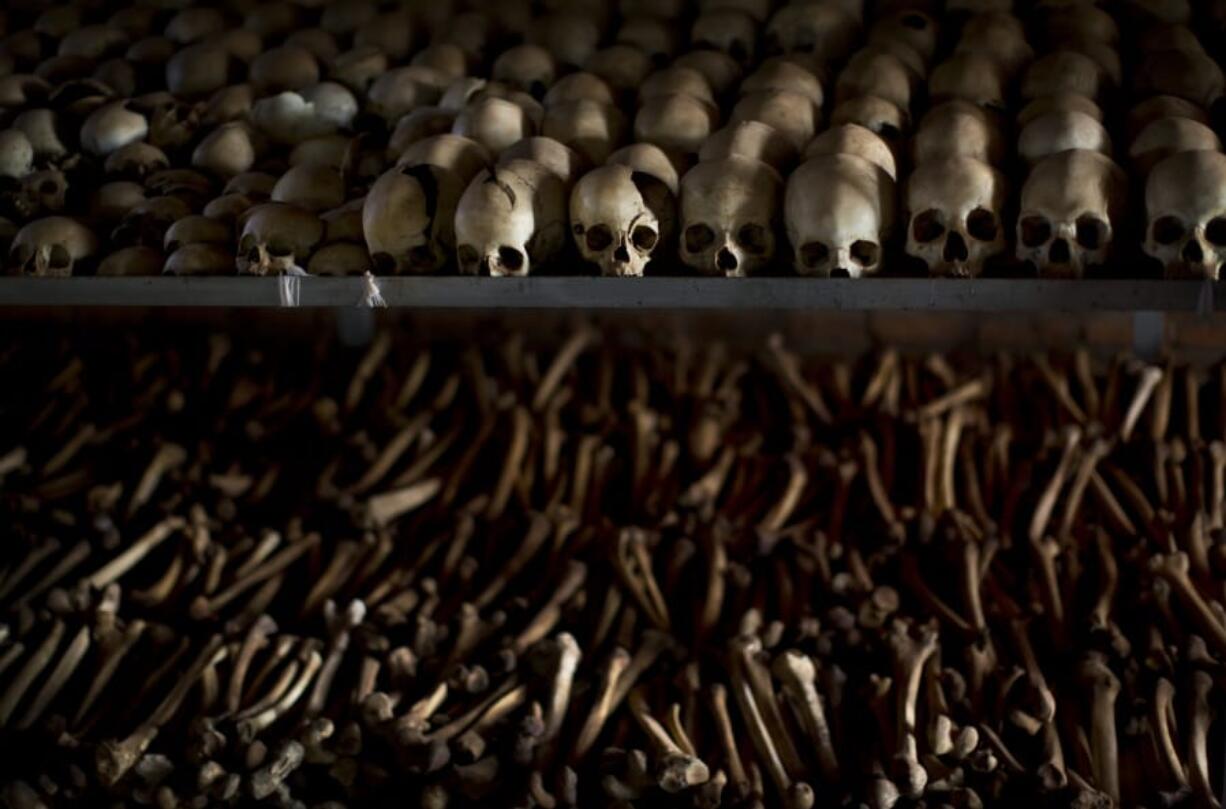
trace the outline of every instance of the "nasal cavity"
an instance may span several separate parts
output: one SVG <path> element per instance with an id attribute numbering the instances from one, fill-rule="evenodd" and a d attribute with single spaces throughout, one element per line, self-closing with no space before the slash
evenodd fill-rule
<path id="1" fill-rule="evenodd" d="M 1058 238 L 1053 241 L 1049 254 L 1049 259 L 1052 263 L 1065 264 L 1070 261 L 1070 251 L 1068 241 L 1062 238 Z"/>
<path id="2" fill-rule="evenodd" d="M 630 260 L 630 256 L 627 249 L 624 245 L 618 247 L 614 250 L 613 257 L 615 261 L 622 263 L 628 263 Z"/>
<path id="3" fill-rule="evenodd" d="M 1204 254 L 1199 242 L 1195 239 L 1189 239 L 1182 252 L 1182 259 L 1188 262 L 1202 262 L 1204 259 Z"/>
<path id="4" fill-rule="evenodd" d="M 832 270 L 830 276 L 832 278 L 851 278 L 850 272 L 847 268 L 837 267 Z"/>
<path id="5" fill-rule="evenodd" d="M 736 256 L 726 248 L 722 248 L 717 252 L 716 262 L 718 269 L 727 272 L 736 270 L 738 266 L 738 261 Z"/>
<path id="6" fill-rule="evenodd" d="M 943 257 L 946 262 L 964 261 L 968 259 L 969 255 L 966 243 L 960 233 L 951 231 L 948 235 L 945 245 Z"/>

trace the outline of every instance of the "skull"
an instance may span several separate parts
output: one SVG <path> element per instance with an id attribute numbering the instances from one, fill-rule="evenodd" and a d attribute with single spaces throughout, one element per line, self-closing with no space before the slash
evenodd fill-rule
<path id="1" fill-rule="evenodd" d="M 544 48 L 534 45 L 521 45 L 506 50 L 495 60 L 491 75 L 492 79 L 527 93 L 538 99 L 542 98 L 549 86 L 553 84 L 557 71 L 553 56 Z"/>
<path id="2" fill-rule="evenodd" d="M 951 100 L 932 108 L 920 121 L 914 140 L 913 150 L 915 163 L 919 164 L 953 156 L 965 156 L 974 158 L 993 165 L 999 164 L 1003 157 L 1004 147 L 1002 135 L 994 120 L 986 110 L 967 101 Z"/>
<path id="3" fill-rule="evenodd" d="M 856 278 L 877 273 L 880 268 L 884 245 L 894 220 L 894 183 L 877 165 L 854 155 L 834 154 L 814 156 L 796 169 L 788 179 L 785 201 L 785 216 L 788 237 L 795 252 L 795 270 L 801 275 Z"/>
<path id="4" fill-rule="evenodd" d="M 592 19 L 581 13 L 572 11 L 560 11 L 535 18 L 529 40 L 545 47 L 559 65 L 572 68 L 582 66 L 598 47 L 602 36 L 601 27 Z"/>
<path id="5" fill-rule="evenodd" d="M 1119 28 L 1113 16 L 1105 10 L 1094 5 L 1079 3 L 1047 12 L 1045 26 L 1049 40 L 1056 43 L 1067 41 L 1075 41 L 1094 39 L 1109 45 L 1115 45 L 1119 39 Z"/>
<path id="6" fill-rule="evenodd" d="M 290 274 L 304 267 L 312 253 L 322 240 L 324 233 L 324 225 L 316 214 L 287 204 L 271 202 L 259 205 L 246 211 L 240 219 L 242 226 L 236 259 L 238 273 L 263 276 Z"/>
<path id="7" fill-rule="evenodd" d="M 514 160 L 528 160 L 543 165 L 557 175 L 569 189 L 586 168 L 587 162 L 578 152 L 553 138 L 539 136 L 524 139 L 500 153 L 498 163 Z"/>
<path id="8" fill-rule="evenodd" d="M 1133 81 L 1137 97 L 1156 95 L 1170 95 L 1185 99 L 1206 108 L 1210 106 L 1226 92 L 1226 80 L 1216 62 L 1202 51 L 1194 52 L 1170 49 L 1147 54 L 1134 72 Z"/>
<path id="9" fill-rule="evenodd" d="M 695 48 L 704 48 L 716 50 L 726 53 L 739 63 L 744 64 L 751 63 L 754 59 L 757 47 L 757 26 L 752 16 L 738 9 L 713 9 L 700 13 L 691 28 L 691 42 Z"/>
<path id="10" fill-rule="evenodd" d="M 375 79 L 366 95 L 369 111 L 390 122 L 394 121 L 417 108 L 437 104 L 449 83 L 445 76 L 427 67 L 408 66 L 389 70 Z"/>
<path id="11" fill-rule="evenodd" d="M 465 108 L 456 118 L 452 133 L 472 139 L 496 155 L 523 138 L 534 134 L 533 126 L 523 108 L 511 101 L 492 97 L 486 97 Z"/>
<path id="12" fill-rule="evenodd" d="M 907 113 L 886 100 L 870 96 L 847 100 L 837 105 L 832 113 L 831 126 L 855 124 L 868 129 L 879 136 L 896 150 L 901 148 L 903 135 L 911 126 Z"/>
<path id="13" fill-rule="evenodd" d="M 1160 95 L 1145 100 L 1137 104 L 1128 112 L 1128 130 L 1130 143 L 1146 128 L 1155 121 L 1165 118 L 1183 118 L 1208 125 L 1209 121 L 1208 117 L 1203 109 L 1190 101 L 1172 96 Z"/>
<path id="14" fill-rule="evenodd" d="M 817 128 L 818 110 L 809 99 L 800 93 L 784 90 L 766 90 L 745 95 L 735 106 L 730 117 L 730 123 L 751 120 L 762 122 L 772 127 L 786 137 L 798 153 L 812 138 Z"/>
<path id="15" fill-rule="evenodd" d="M 456 211 L 455 223 L 458 259 L 461 272 L 468 275 L 524 276 L 547 265 L 566 245 L 566 194 L 562 181 L 546 167 L 524 160 L 513 160 L 481 173 L 471 182 L 461 198 Z"/>
<path id="16" fill-rule="evenodd" d="M 256 147 L 250 130 L 246 124 L 241 122 L 230 122 L 222 125 L 212 130 L 193 150 L 191 158 L 191 165 L 222 177 L 229 177 L 250 170 L 256 159 Z"/>
<path id="17" fill-rule="evenodd" d="M 302 47 L 311 52 L 322 65 L 329 65 L 333 63 L 340 52 L 335 36 L 321 28 L 309 28 L 296 31 L 286 38 L 286 44 Z"/>
<path id="18" fill-rule="evenodd" d="M 81 145 L 88 151 L 96 155 L 104 156 L 130 143 L 143 140 L 149 132 L 149 126 L 145 116 L 130 109 L 127 102 L 119 101 L 105 104 L 90 114 L 81 127 L 80 136 Z"/>
<path id="19" fill-rule="evenodd" d="M 123 245 L 138 245 L 161 246 L 166 232 L 175 222 L 191 214 L 191 207 L 181 199 L 171 196 L 156 196 L 138 203 L 125 212 L 120 222 L 111 233 L 111 241 Z"/>
<path id="20" fill-rule="evenodd" d="M 840 63 L 849 55 L 857 40 L 860 27 L 858 20 L 836 4 L 820 2 L 792 2 L 781 7 L 769 20 L 765 33 L 765 47 L 770 53 L 809 54 L 826 64 Z"/>
<path id="21" fill-rule="evenodd" d="M 260 93 L 265 95 L 288 90 L 298 90 L 317 83 L 320 77 L 319 65 L 314 55 L 308 49 L 295 45 L 284 45 L 264 51 L 252 62 L 249 69 L 249 80 Z"/>
<path id="22" fill-rule="evenodd" d="M 1023 128 L 1033 121 L 1051 112 L 1064 111 L 1073 111 L 1082 113 L 1100 122 L 1103 120 L 1103 113 L 1100 107 L 1092 100 L 1083 96 L 1069 93 L 1058 93 L 1050 96 L 1042 96 L 1027 103 L 1017 115 L 1017 124 L 1019 128 Z"/>
<path id="23" fill-rule="evenodd" d="M 955 157 L 918 166 L 909 179 L 906 197 L 909 220 L 905 253 L 923 261 L 932 275 L 963 277 L 975 277 L 982 274 L 986 260 L 1002 253 L 1006 247 L 1002 213 L 1006 197 L 1005 177 L 991 166 L 973 158 Z"/>
<path id="24" fill-rule="evenodd" d="M 584 66 L 585 70 L 605 80 L 615 92 L 628 94 L 637 91 L 654 66 L 649 56 L 638 48 L 631 45 L 616 44 L 596 52 Z"/>
<path id="25" fill-rule="evenodd" d="M 764 62 L 756 71 L 745 78 L 740 84 L 739 93 L 745 95 L 768 91 L 792 91 L 808 97 L 815 107 L 820 109 L 825 101 L 821 83 L 813 72 L 798 64 L 781 57 L 772 57 Z"/>
<path id="26" fill-rule="evenodd" d="M 286 203 L 311 211 L 320 212 L 337 207 L 345 201 L 345 189 L 344 182 L 339 171 L 330 166 L 308 163 L 293 166 L 280 177 L 273 189 L 271 195 L 271 201 Z"/>
<path id="27" fill-rule="evenodd" d="M 1032 165 L 1047 156 L 1071 149 L 1096 151 L 1108 155 L 1112 152 L 1110 138 L 1102 124 L 1085 113 L 1073 111 L 1054 111 L 1033 120 L 1024 127 L 1018 137 L 1018 153 L 1028 163 Z"/>
<path id="28" fill-rule="evenodd" d="M 637 15 L 624 18 L 615 37 L 615 42 L 639 48 L 657 63 L 665 63 L 675 55 L 679 47 L 677 26 L 671 21 L 647 15 Z"/>
<path id="29" fill-rule="evenodd" d="M 634 122 L 634 133 L 637 140 L 657 145 L 665 149 L 688 154 L 697 153 L 712 131 L 718 112 L 715 107 L 689 95 L 654 96 L 640 106 Z"/>
<path id="30" fill-rule="evenodd" d="M 870 45 L 879 45 L 884 42 L 901 43 L 912 49 L 921 59 L 924 64 L 930 63 L 936 50 L 937 26 L 933 18 L 918 8 L 906 8 L 880 17 L 874 25 L 868 40 Z"/>
<path id="31" fill-rule="evenodd" d="M 188 45 L 179 51 L 166 63 L 165 72 L 166 87 L 174 94 L 184 96 L 202 96 L 211 94 L 226 86 L 230 67 L 229 54 L 222 48 L 214 44 L 199 43 Z"/>
<path id="32" fill-rule="evenodd" d="M 663 150 L 651 144 L 637 143 L 622 148 L 609 157 L 608 163 L 628 166 L 635 171 L 647 174 L 663 183 L 675 197 L 680 191 L 680 180 L 676 166 Z"/>
<path id="33" fill-rule="evenodd" d="M 746 157 L 767 163 L 782 174 L 796 162 L 797 149 L 789 138 L 768 124 L 757 121 L 747 120 L 731 124 L 712 134 L 703 145 L 699 153 L 699 161 L 715 160 L 734 155 Z"/>
<path id="34" fill-rule="evenodd" d="M 1171 155 L 1182 152 L 1195 151 L 1220 151 L 1222 145 L 1214 131 L 1205 124 L 1181 117 L 1172 117 L 1155 120 L 1139 133 L 1130 145 L 1129 156 L 1135 171 L 1145 177 L 1155 165 Z"/>
<path id="35" fill-rule="evenodd" d="M 201 215 L 190 215 L 174 223 L 165 233 L 162 247 L 168 255 L 183 246 L 204 243 L 228 245 L 232 242 L 233 236 L 232 229 L 229 223 Z"/>
<path id="36" fill-rule="evenodd" d="M 986 108 L 1001 110 L 1005 109 L 1005 84 L 1003 70 L 995 60 L 983 53 L 964 51 L 953 55 L 933 70 L 929 84 L 930 96 L 934 102 L 955 99 L 961 99 Z"/>
<path id="37" fill-rule="evenodd" d="M 897 171 L 895 157 L 889 146 L 879 135 L 860 125 L 848 123 L 832 127 L 813 139 L 805 149 L 804 158 L 808 159 L 822 155 L 845 154 L 854 155 L 874 164 L 893 180 L 897 180 Z"/>
<path id="38" fill-rule="evenodd" d="M 1105 85 L 1102 67 L 1089 56 L 1072 50 L 1058 50 L 1036 59 L 1026 71 L 1022 85 L 1022 97 L 1028 100 L 1064 93 L 1083 96 L 1093 100 L 1098 99 Z"/>
<path id="39" fill-rule="evenodd" d="M 28 138 L 21 130 L 15 128 L 0 130 L 0 177 L 11 179 L 19 179 L 27 174 L 32 170 L 35 153 L 34 148 Z"/>
<path id="40" fill-rule="evenodd" d="M 1070 150 L 1046 157 L 1034 166 L 1021 191 L 1021 207 L 1017 227 L 1017 259 L 1032 263 L 1044 277 L 1082 277 L 1089 267 L 1104 265 L 1111 252 L 1115 228 L 1123 213 L 1127 181 L 1123 171 L 1109 158 L 1097 152 L 1084 150 Z"/>
<path id="41" fill-rule="evenodd" d="M 156 276 L 163 272 L 164 257 L 160 250 L 146 246 L 129 246 L 113 252 L 100 262 L 96 275 L 100 277 L 129 277 Z M 230 266 L 231 270 L 233 266 L 232 260 Z"/>
<path id="42" fill-rule="evenodd" d="M 20 194 L 15 194 L 12 201 L 14 206 L 22 219 L 27 221 L 36 217 L 60 213 L 66 208 L 68 182 L 64 174 L 55 168 L 31 173 L 22 178 Z"/>
<path id="43" fill-rule="evenodd" d="M 782 180 L 776 171 L 763 162 L 740 156 L 731 156 L 722 159 L 699 163 L 687 172 L 681 180 L 681 209 L 682 231 L 680 254 L 684 263 L 702 274 L 744 277 L 764 270 L 770 265 L 776 250 Z"/>
<path id="44" fill-rule="evenodd" d="M 414 55 L 410 63 L 413 66 L 427 67 L 453 80 L 466 75 L 468 68 L 468 60 L 463 50 L 456 45 L 447 43 L 437 43 L 423 49 Z"/>
<path id="45" fill-rule="evenodd" d="M 388 146 L 388 155 L 393 156 L 400 155 L 414 143 L 433 136 L 450 132 L 454 126 L 456 116 L 455 112 L 434 107 L 421 107 L 402 117 L 398 122 L 389 139 Z"/>
<path id="46" fill-rule="evenodd" d="M 710 105 L 716 105 L 716 100 L 709 83 L 704 75 L 695 69 L 675 66 L 654 73 L 644 82 L 639 92 L 639 102 L 652 98 L 680 94 L 692 96 Z"/>
<path id="47" fill-rule="evenodd" d="M 13 127 L 23 132 L 31 144 L 36 158 L 56 160 L 68 154 L 68 150 L 60 136 L 56 114 L 52 109 L 31 109 L 21 113 L 14 119 Z"/>
<path id="48" fill-rule="evenodd" d="M 354 145 L 352 139 L 339 134 L 322 136 L 304 141 L 293 148 L 288 157 L 289 165 L 294 166 L 307 163 L 327 166 L 340 171 L 345 167 L 347 158 L 351 159 L 356 151 L 359 155 L 361 151 L 350 148 Z"/>
<path id="49" fill-rule="evenodd" d="M 1145 192 L 1148 223 L 1144 247 L 1145 252 L 1162 263 L 1168 278 L 1208 278 L 1218 281 L 1222 264 L 1226 257 L 1226 156 L 1219 152 L 1193 151 L 1175 154 L 1158 163 L 1148 176 Z"/>
<path id="50" fill-rule="evenodd" d="M 642 276 L 653 254 L 661 245 L 669 243 L 675 221 L 675 198 L 660 180 L 622 165 L 614 164 L 600 167 L 583 176 L 572 191 L 570 202 L 570 219 L 575 242 L 583 259 L 598 266 L 604 276 Z"/>
<path id="51" fill-rule="evenodd" d="M 728 55 L 718 51 L 706 50 L 693 50 L 678 57 L 673 63 L 674 67 L 692 68 L 703 74 L 712 90 L 716 95 L 723 96 L 738 84 L 742 76 L 742 70 L 739 64 Z"/>
<path id="52" fill-rule="evenodd" d="M 162 274 L 176 276 L 211 276 L 232 274 L 235 267 L 235 258 L 227 246 L 213 243 L 196 243 L 182 246 L 169 255 L 162 268 Z"/>
<path id="53" fill-rule="evenodd" d="M 578 100 L 589 100 L 608 105 L 615 105 L 615 96 L 605 80 L 591 73 L 580 71 L 568 75 L 560 79 L 551 86 L 543 98 L 543 102 L 546 107 Z"/>
<path id="54" fill-rule="evenodd" d="M 592 164 L 603 163 L 622 141 L 626 128 L 624 117 L 617 107 L 588 100 L 580 100 L 552 106 L 546 111 L 543 126 L 543 134 L 573 148 Z"/>
<path id="55" fill-rule="evenodd" d="M 70 277 L 76 265 L 96 255 L 99 249 L 99 241 L 91 230 L 76 220 L 66 217 L 55 216 L 37 220 L 26 225 L 17 232 L 10 246 L 8 271 L 41 277 Z"/>
<path id="56" fill-rule="evenodd" d="M 882 98 L 904 109 L 909 108 L 911 103 L 911 76 L 906 66 L 898 57 L 886 52 L 865 49 L 853 56 L 839 75 L 836 85 L 836 101 L 868 95 Z"/>

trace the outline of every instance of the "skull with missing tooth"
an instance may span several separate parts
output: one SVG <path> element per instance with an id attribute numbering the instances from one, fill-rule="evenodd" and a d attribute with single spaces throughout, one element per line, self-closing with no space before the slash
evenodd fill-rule
<path id="1" fill-rule="evenodd" d="M 664 183 L 649 175 L 619 164 L 611 164 L 596 169 L 583 176 L 573 190 L 570 201 L 570 220 L 575 242 L 583 259 L 598 266 L 604 276 L 641 276 L 653 254 L 662 243 L 668 243 L 675 213 L 675 200 Z"/>
<path id="2" fill-rule="evenodd" d="M 1105 265 L 1111 250 L 1115 228 L 1122 215 L 1127 182 L 1124 173 L 1111 159 L 1097 152 L 1085 150 L 1069 150 L 1044 158 L 1033 168 L 1021 191 L 1021 207 L 1017 228 L 1017 258 L 1034 264 L 1041 275 L 1048 277 L 1082 277 L 1088 267 Z"/>
<path id="3" fill-rule="evenodd" d="M 76 264 L 96 254 L 99 248 L 99 241 L 90 229 L 76 220 L 66 217 L 54 216 L 33 221 L 19 230 L 13 239 L 9 252 L 8 268 L 10 272 L 18 272 L 39 277 L 67 277 L 72 275 Z"/>
<path id="4" fill-rule="evenodd" d="M 236 259 L 236 266 L 239 274 L 264 275 L 281 275 L 302 272 L 311 254 L 322 240 L 325 228 L 316 213 L 283 203 L 271 202 L 256 206 L 243 214 L 242 227 Z"/>
<path id="5" fill-rule="evenodd" d="M 1226 154 L 1208 151 L 1191 151 L 1172 155 L 1156 165 L 1147 178 L 1145 195 L 1148 222 L 1144 252 L 1163 263 L 1167 278 L 1209 278 L 1217 280 L 1226 254 Z"/>
<path id="6" fill-rule="evenodd" d="M 1002 253 L 1006 246 L 1002 217 L 1006 195 L 1005 178 L 998 170 L 974 158 L 956 157 L 920 165 L 911 176 L 906 193 L 907 209 L 910 215 L 907 232 L 906 253 L 925 262 L 931 275 L 963 277 L 974 277 L 981 274 L 986 260 Z"/>
<path id="7" fill-rule="evenodd" d="M 775 254 L 782 181 L 777 172 L 765 163 L 745 157 L 731 156 L 697 164 L 684 175 L 681 182 L 681 207 L 682 233 L 680 253 L 684 263 L 703 274 L 745 277 L 766 268 Z"/>
<path id="8" fill-rule="evenodd" d="M 566 192 L 561 179 L 546 167 L 526 160 L 512 160 L 483 172 L 473 179 L 458 203 L 455 222 L 458 261 L 462 273 L 498 276 L 524 276 L 546 264 L 558 255 L 565 245 L 566 231 Z"/>
<path id="9" fill-rule="evenodd" d="M 798 274 L 853 278 L 875 274 L 880 268 L 884 242 L 893 223 L 894 185 L 888 175 L 872 162 L 853 155 L 834 154 L 812 157 L 789 176 L 785 200 L 785 216 L 788 237 L 795 250 L 795 268 Z"/>

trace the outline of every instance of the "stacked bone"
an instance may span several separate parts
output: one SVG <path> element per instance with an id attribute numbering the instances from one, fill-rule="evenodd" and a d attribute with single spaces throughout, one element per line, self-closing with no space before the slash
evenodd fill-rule
<path id="1" fill-rule="evenodd" d="M 39 275 L 392 274 L 448 273 L 514 275 L 555 273 L 862 276 L 924 272 L 935 276 L 1136 274 L 1134 258 L 1153 257 L 1168 277 L 1216 277 L 1226 253 L 1226 161 L 1208 119 L 1223 92 L 1223 73 L 1196 36 L 1186 4 L 1140 0 L 1103 9 L 1090 4 L 997 2 L 908 0 L 707 0 L 511 3 L 439 2 L 426 7 L 282 0 L 254 6 L 101 9 L 84 2 L 42 10 L 21 0 L 0 23 L 0 232 L 10 272 Z M 1148 210 L 1144 239 L 1126 239 L 1124 179 L 1111 161 L 1112 142 L 1132 173 L 1131 213 L 1138 224 Z M 1120 67 L 1121 40 L 1139 54 L 1129 76 Z"/>
<path id="2" fill-rule="evenodd" d="M 1104 806 L 1217 807 L 1226 723 L 1215 712 L 1226 684 L 1226 370 L 1093 361 L 1086 355 L 967 362 L 884 354 L 856 363 L 807 363 L 775 341 L 746 356 L 719 344 L 628 348 L 584 330 L 555 348 L 535 349 L 513 336 L 489 348 L 400 345 L 383 334 L 362 354 L 182 337 L 171 351 L 29 340 L 2 355 L 3 370 L 28 369 L 27 384 L 5 388 L 0 500 L 8 532 L 0 584 L 0 795 L 14 808 L 112 805 L 517 807 Z"/>

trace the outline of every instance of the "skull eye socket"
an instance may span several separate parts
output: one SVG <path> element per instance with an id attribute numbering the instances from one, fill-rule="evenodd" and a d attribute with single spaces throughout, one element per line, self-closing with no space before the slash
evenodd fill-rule
<path id="1" fill-rule="evenodd" d="M 1019 226 L 1021 242 L 1027 247 L 1034 248 L 1044 245 L 1051 239 L 1052 233 L 1051 225 L 1044 217 L 1030 216 L 1022 219 Z"/>
<path id="2" fill-rule="evenodd" d="M 686 250 L 691 253 L 698 253 L 710 247 L 715 242 L 715 235 L 712 229 L 706 225 L 702 224 L 693 225 L 686 229 L 684 236 Z"/>
<path id="3" fill-rule="evenodd" d="M 935 210 L 927 210 L 917 215 L 914 219 L 912 225 L 912 235 L 915 241 L 921 243 L 931 243 L 941 238 L 945 232 L 945 228 L 939 220 L 939 213 Z"/>
<path id="4" fill-rule="evenodd" d="M 631 235 L 632 241 L 636 248 L 643 251 L 652 251 L 658 242 L 658 234 L 653 230 L 645 225 L 640 225 L 635 227 Z"/>
<path id="5" fill-rule="evenodd" d="M 378 252 L 371 256 L 374 268 L 379 274 L 384 275 L 391 274 L 395 268 L 395 262 L 391 255 L 386 252 Z"/>
<path id="6" fill-rule="evenodd" d="M 1076 242 L 1083 248 L 1089 250 L 1098 250 L 1107 243 L 1107 224 L 1096 217 L 1086 215 L 1079 218 L 1076 223 Z"/>
<path id="7" fill-rule="evenodd" d="M 71 257 L 66 248 L 61 245 L 57 244 L 52 246 L 49 252 L 48 262 L 50 267 L 56 269 L 63 269 L 71 266 Z"/>
<path id="8" fill-rule="evenodd" d="M 596 252 L 604 251 L 612 244 L 613 240 L 612 234 L 609 228 L 604 225 L 596 225 L 588 230 L 585 238 L 586 244 L 589 250 Z"/>
<path id="9" fill-rule="evenodd" d="M 433 250 L 429 244 L 423 244 L 410 249 L 408 256 L 409 263 L 413 268 L 421 270 L 430 269 L 434 267 L 435 263 L 435 255 Z"/>
<path id="10" fill-rule="evenodd" d="M 522 252 L 512 247 L 506 246 L 501 246 L 498 251 L 498 261 L 502 267 L 512 272 L 520 270 L 524 264 L 524 257 Z"/>
<path id="11" fill-rule="evenodd" d="M 476 250 L 471 245 L 461 245 L 457 251 L 457 257 L 459 262 L 462 267 L 473 268 L 477 265 L 479 258 Z"/>
<path id="12" fill-rule="evenodd" d="M 977 208 L 968 215 L 967 222 L 967 232 L 975 239 L 981 241 L 992 241 L 996 238 L 998 230 L 995 215 L 983 208 Z"/>
<path id="13" fill-rule="evenodd" d="M 851 257 L 862 267 L 872 267 L 876 265 L 879 259 L 879 246 L 875 243 L 865 240 L 858 240 L 851 245 L 850 252 Z"/>
<path id="14" fill-rule="evenodd" d="M 740 228 L 736 235 L 736 241 L 746 252 L 757 255 L 765 254 L 768 249 L 768 240 L 765 228 L 755 223 L 747 223 Z"/>
<path id="15" fill-rule="evenodd" d="M 811 242 L 802 246 L 799 251 L 799 255 L 802 265 L 809 269 L 815 269 L 827 260 L 829 256 L 829 250 L 827 246 L 819 242 Z"/>
<path id="16" fill-rule="evenodd" d="M 1163 216 L 1154 222 L 1152 228 L 1152 238 L 1160 244 L 1170 245 L 1182 239 L 1185 233 L 1185 228 L 1179 220 L 1172 216 Z"/>
<path id="17" fill-rule="evenodd" d="M 1219 217 L 1213 219 L 1206 225 L 1205 234 L 1208 241 L 1216 246 L 1226 246 L 1226 218 Z"/>

